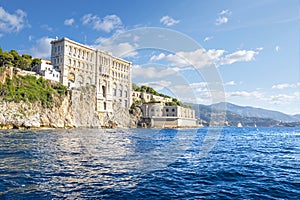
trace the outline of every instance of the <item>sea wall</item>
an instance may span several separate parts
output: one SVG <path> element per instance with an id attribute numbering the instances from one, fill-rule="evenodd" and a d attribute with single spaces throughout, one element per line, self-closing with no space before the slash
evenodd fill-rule
<path id="1" fill-rule="evenodd" d="M 0 103 L 0 129 L 10 129 L 14 128 L 23 129 L 29 129 L 46 127 L 47 128 L 72 128 L 81 127 L 98 128 L 102 127 L 106 128 L 129 127 L 136 127 L 137 121 L 129 113 L 128 109 L 122 108 L 118 103 L 114 103 L 113 110 L 114 108 L 114 113 L 100 113 L 96 112 L 96 92 L 94 86 L 88 86 L 68 91 L 68 94 L 63 98 L 58 98 L 54 100 L 54 106 L 50 108 L 44 107 L 38 102 L 34 103 L 22 102 L 18 103 L 1 100 Z"/>

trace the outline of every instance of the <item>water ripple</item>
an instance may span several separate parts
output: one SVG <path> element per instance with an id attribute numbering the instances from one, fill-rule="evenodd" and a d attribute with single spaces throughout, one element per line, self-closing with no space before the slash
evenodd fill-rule
<path id="1" fill-rule="evenodd" d="M 92 129 L 57 130 L 25 131 L 0 131 L 0 199 L 80 199 L 84 198 L 93 199 L 300 199 L 300 155 L 299 129 L 286 128 L 258 129 L 248 129 L 224 128 L 217 144 L 206 157 L 199 157 L 200 148 L 207 133 L 207 128 L 196 130 L 196 136 L 191 139 L 189 130 L 182 130 L 179 136 L 177 130 L 161 130 L 139 129 L 118 130 Z M 180 143 L 185 137 L 193 141 L 184 144 Z M 168 145 L 172 147 L 168 153 L 164 147 Z M 178 145 L 183 145 L 176 147 L 174 142 L 175 138 Z M 169 156 L 167 163 L 163 160 Z M 188 143 L 190 147 L 186 149 Z"/>

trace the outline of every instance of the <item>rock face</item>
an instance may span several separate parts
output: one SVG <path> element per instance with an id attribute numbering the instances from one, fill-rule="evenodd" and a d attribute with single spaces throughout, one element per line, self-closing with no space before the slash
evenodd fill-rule
<path id="1" fill-rule="evenodd" d="M 18 103 L 12 102 L 0 101 L 0 128 L 4 129 L 19 128 L 40 128 L 44 127 L 51 128 L 64 128 L 85 127 L 96 128 L 103 127 L 107 128 L 128 127 L 136 127 L 137 123 L 137 118 L 132 118 L 128 110 L 115 103 L 114 106 L 114 113 L 99 113 L 95 111 L 96 105 L 96 92 L 94 86 L 88 86 L 70 90 L 64 98 L 55 100 L 55 105 L 51 108 L 45 108 L 39 103 L 32 103 L 22 102 Z"/>

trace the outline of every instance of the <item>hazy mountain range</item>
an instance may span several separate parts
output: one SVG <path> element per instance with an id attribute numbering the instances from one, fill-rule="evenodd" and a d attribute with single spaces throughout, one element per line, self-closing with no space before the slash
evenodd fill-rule
<path id="1" fill-rule="evenodd" d="M 300 126 L 300 114 L 294 115 L 289 115 L 281 112 L 258 108 L 247 106 L 241 106 L 230 103 L 224 102 L 210 105 L 196 104 L 190 104 L 196 111 L 196 117 L 198 117 L 202 120 L 208 123 L 210 122 L 212 111 L 213 109 L 214 114 L 221 115 L 226 115 L 226 121 L 227 125 L 231 126 L 235 126 L 239 123 L 242 123 L 243 126 L 268 126 L 266 127 L 273 126 Z"/>

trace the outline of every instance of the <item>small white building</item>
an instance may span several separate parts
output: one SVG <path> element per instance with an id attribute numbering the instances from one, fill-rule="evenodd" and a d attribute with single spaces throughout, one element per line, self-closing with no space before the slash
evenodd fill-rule
<path id="1" fill-rule="evenodd" d="M 37 74 L 38 74 L 44 77 L 45 79 L 59 82 L 60 80 L 60 72 L 56 69 L 54 67 L 49 60 L 41 60 L 41 64 L 40 64 L 36 66 L 36 70 Z"/>

